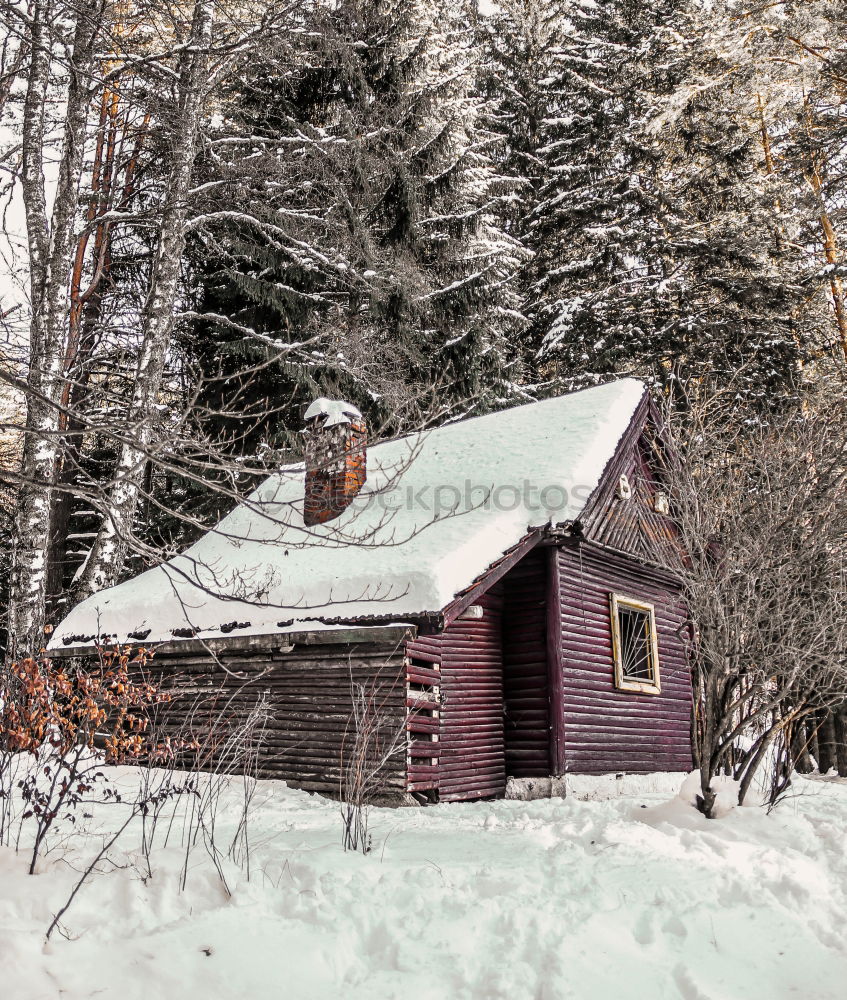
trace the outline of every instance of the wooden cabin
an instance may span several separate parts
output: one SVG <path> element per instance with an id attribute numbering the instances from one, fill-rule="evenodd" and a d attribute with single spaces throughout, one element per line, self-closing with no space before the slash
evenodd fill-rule
<path id="1" fill-rule="evenodd" d="M 141 643 L 157 650 L 150 667 L 154 680 L 172 689 L 174 726 L 190 712 L 196 719 L 225 705 L 225 716 L 235 726 L 263 694 L 271 707 L 258 773 L 306 789 L 335 794 L 350 750 L 352 705 L 358 691 L 404 739 L 384 768 L 383 794 L 445 802 L 499 796 L 562 793 L 570 775 L 682 772 L 691 769 L 690 632 L 677 574 L 680 561 L 662 478 L 668 457 L 654 406 L 642 383 L 629 379 L 467 420 L 367 448 L 363 415 L 345 403 L 319 399 L 306 413 L 306 464 L 281 469 L 184 554 L 80 604 L 53 633 L 52 656 L 87 656 L 95 642 Z"/>

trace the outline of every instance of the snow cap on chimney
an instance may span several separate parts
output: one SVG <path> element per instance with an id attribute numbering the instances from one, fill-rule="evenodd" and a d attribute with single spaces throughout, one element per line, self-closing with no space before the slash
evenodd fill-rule
<path id="1" fill-rule="evenodd" d="M 316 417 L 325 416 L 323 427 L 327 428 L 344 423 L 350 423 L 355 419 L 362 420 L 362 415 L 359 409 L 353 405 L 341 400 L 331 400 L 325 397 L 319 397 L 309 405 L 304 415 L 304 420 L 308 422 Z"/>

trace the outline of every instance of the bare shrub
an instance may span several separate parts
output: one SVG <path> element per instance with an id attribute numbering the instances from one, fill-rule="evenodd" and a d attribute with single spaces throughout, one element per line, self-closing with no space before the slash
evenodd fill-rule
<path id="1" fill-rule="evenodd" d="M 111 835 L 104 838 L 100 848 L 83 870 L 71 890 L 67 899 L 54 916 L 46 932 L 46 939 L 49 940 L 55 930 L 61 929 L 61 921 L 81 890 L 90 877 L 131 825 L 141 816 L 151 810 L 155 810 L 168 800 L 183 795 L 186 789 L 172 782 L 164 782 L 157 787 L 152 788 L 141 785 L 135 798 L 129 804 L 128 811 L 123 821 Z M 148 853 L 144 853 L 149 877 L 153 874 Z"/>
<path id="2" fill-rule="evenodd" d="M 386 777 L 391 765 L 404 755 L 406 743 L 405 712 L 398 721 L 397 709 L 389 695 L 395 691 L 395 686 L 381 682 L 378 675 L 368 682 L 355 681 L 351 673 L 350 682 L 352 709 L 345 733 L 339 794 L 341 805 L 342 829 L 342 842 L 344 849 L 369 853 L 372 846 L 369 830 L 369 812 L 371 803 L 386 791 Z"/>
<path id="3" fill-rule="evenodd" d="M 32 761 L 23 754 L 8 752 L 0 745 L 0 846 L 11 846 L 12 831 L 19 813 L 15 789 L 22 780 L 21 775 L 23 771 L 30 771 L 33 765 Z"/>
<path id="4" fill-rule="evenodd" d="M 179 887 L 185 889 L 193 851 L 202 846 L 229 894 L 224 862 L 226 858 L 250 875 L 249 817 L 270 708 L 264 694 L 241 719 L 228 701 L 203 727 L 200 735 L 193 731 L 192 713 L 181 730 L 168 732 L 168 718 L 157 719 L 154 707 L 170 702 L 172 696 L 146 680 L 144 670 L 153 652 L 128 646 L 100 650 L 94 667 L 74 667 L 70 661 L 28 658 L 8 665 L 0 681 L 0 843 L 11 843 L 14 824 L 18 823 L 17 843 L 24 828 L 31 827 L 29 871 L 32 875 L 58 821 L 76 827 L 78 814 L 90 819 L 89 805 L 116 805 L 120 818 L 87 862 L 47 930 L 47 939 L 57 930 L 63 933 L 61 921 L 82 889 L 133 823 L 140 823 L 142 880 L 154 876 L 152 853 L 157 846 L 166 846 L 177 822 L 185 855 Z M 222 842 L 218 830 L 218 816 L 223 793 L 233 781 L 241 781 L 241 803 L 233 833 Z M 134 792 L 128 793 L 109 781 L 107 764 L 134 765 L 139 779 Z"/>
<path id="5" fill-rule="evenodd" d="M 695 701 L 694 745 L 701 781 L 700 809 L 711 817 L 715 798 L 710 779 L 723 770 L 739 781 L 739 800 L 743 801 L 760 769 L 767 766 L 771 802 L 784 791 L 804 742 L 795 738 L 812 715 L 844 701 L 847 690 L 847 575 L 844 544 L 847 533 L 847 479 L 845 475 L 845 433 L 847 410 L 844 398 L 832 393 L 825 402 L 809 398 L 804 406 L 767 417 L 740 408 L 731 389 L 697 406 L 670 426 L 682 465 L 669 467 L 673 509 L 687 563 L 683 571 L 684 594 L 697 631 L 691 647 Z"/>
<path id="6" fill-rule="evenodd" d="M 169 698 L 147 682 L 130 679 L 130 667 L 142 667 L 149 653 L 124 647 L 113 650 L 100 650 L 97 665 L 91 669 L 73 669 L 47 658 L 27 658 L 9 664 L 0 679 L 0 785 L 3 793 L 5 827 L 9 821 L 15 772 L 23 770 L 16 784 L 24 804 L 21 822 L 31 821 L 33 832 L 29 870 L 33 874 L 51 828 L 59 818 L 75 824 L 77 807 L 90 800 L 97 789 L 101 801 L 120 801 L 120 794 L 106 782 L 103 765 L 163 759 L 173 752 L 171 747 L 149 739 L 150 707 Z M 21 767 L 22 757 L 31 765 Z"/>
<path id="7" fill-rule="evenodd" d="M 200 727 L 192 723 L 193 713 L 189 713 L 188 730 L 191 734 L 191 757 L 181 756 L 180 761 L 191 773 L 186 777 L 184 785 L 189 800 L 180 823 L 176 823 L 175 806 L 166 828 L 163 843 L 166 847 L 178 827 L 180 842 L 184 855 L 180 884 L 183 890 L 187 883 L 191 859 L 196 849 L 202 846 L 215 868 L 226 892 L 230 893 L 224 869 L 226 857 L 250 876 L 249 812 L 255 790 L 260 758 L 265 741 L 265 731 L 271 712 L 267 697 L 263 693 L 243 718 L 239 719 L 228 699 L 220 709 Z M 218 834 L 218 814 L 223 794 L 234 781 L 241 781 L 241 806 L 235 830 L 230 840 L 222 844 Z M 147 855 L 153 847 L 162 810 L 158 810 L 147 819 L 145 842 Z"/>

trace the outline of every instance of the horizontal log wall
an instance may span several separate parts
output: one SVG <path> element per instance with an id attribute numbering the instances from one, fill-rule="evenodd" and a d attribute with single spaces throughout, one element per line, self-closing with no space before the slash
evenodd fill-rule
<path id="1" fill-rule="evenodd" d="M 687 617 L 678 589 L 668 580 L 633 561 L 585 544 L 564 547 L 559 554 L 562 636 L 564 659 L 564 722 L 567 770 L 572 773 L 596 774 L 622 771 L 637 773 L 690 770 L 692 764 L 690 734 L 692 698 L 689 665 L 683 636 Z M 657 627 L 661 694 L 645 694 L 620 691 L 615 687 L 609 595 L 611 591 L 654 604 Z"/>
<path id="2" fill-rule="evenodd" d="M 221 757 L 226 740 L 244 724 L 261 698 L 266 697 L 269 710 L 258 757 L 257 777 L 283 779 L 295 787 L 337 795 L 343 767 L 352 739 L 353 684 L 363 686 L 383 720 L 382 743 L 397 737 L 398 751 L 382 774 L 385 794 L 392 797 L 406 793 L 405 727 L 407 690 L 402 644 L 345 644 L 298 646 L 288 652 L 270 649 L 219 649 L 214 656 L 202 651 L 157 653 L 145 669 L 151 681 L 172 694 L 172 701 L 160 707 L 165 730 L 174 735 L 182 731 L 199 735 L 202 746 L 201 758 L 186 762 L 201 769 L 239 770 Z"/>
<path id="3" fill-rule="evenodd" d="M 440 778 L 441 756 L 441 716 L 442 702 L 441 635 L 421 635 L 406 643 L 406 667 L 405 672 L 408 701 L 406 763 L 408 792 L 424 795 L 432 801 L 437 801 Z"/>
<path id="4" fill-rule="evenodd" d="M 548 549 L 542 548 L 531 552 L 503 578 L 504 601 L 503 614 L 503 649 L 505 716 L 505 754 L 507 775 L 517 777 L 534 777 L 550 775 L 550 726 L 548 694 L 546 643 L 546 593 Z"/>
<path id="5" fill-rule="evenodd" d="M 484 609 L 484 618 L 454 621 L 441 635 L 441 711 L 439 777 L 440 800 L 451 801 L 504 795 L 506 774 L 504 759 L 502 629 L 503 585 L 499 582 L 477 601 Z"/>

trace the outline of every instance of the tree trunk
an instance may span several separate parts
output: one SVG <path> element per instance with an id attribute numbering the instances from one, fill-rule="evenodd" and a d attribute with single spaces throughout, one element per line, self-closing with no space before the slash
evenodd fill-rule
<path id="1" fill-rule="evenodd" d="M 101 0 L 84 0 L 78 5 L 70 66 L 64 134 L 52 215 L 48 218 L 48 201 L 44 171 L 45 117 L 52 62 L 51 18 L 58 15 L 51 0 L 34 0 L 29 39 L 30 56 L 23 116 L 21 177 L 29 253 L 31 308 L 27 408 L 13 544 L 8 655 L 12 657 L 39 650 L 43 640 L 52 495 L 60 443 L 59 409 L 67 323 L 69 279 L 73 255 L 73 232 L 83 160 L 93 56 L 102 21 Z"/>
<path id="2" fill-rule="evenodd" d="M 809 752 L 808 739 L 808 730 L 809 724 L 807 719 L 801 718 L 796 722 L 791 742 L 791 757 L 794 763 L 794 767 L 797 772 L 803 774 L 811 773 L 814 769 Z"/>
<path id="3" fill-rule="evenodd" d="M 28 53 L 27 39 L 21 39 L 10 61 L 5 65 L 0 73 L 0 113 L 4 109 L 17 79 L 20 75 L 25 63 Z"/>
<path id="4" fill-rule="evenodd" d="M 820 750 L 818 740 L 818 725 L 819 721 L 816 714 L 812 714 L 806 717 L 807 738 L 809 753 L 813 759 L 815 766 L 819 765 Z"/>
<path id="5" fill-rule="evenodd" d="M 819 713 L 818 747 L 819 751 L 818 762 L 820 774 L 825 774 L 835 766 L 835 728 L 833 712 L 826 709 Z"/>
<path id="6" fill-rule="evenodd" d="M 847 702 L 843 702 L 834 712 L 834 720 L 836 744 L 836 763 L 839 777 L 847 777 Z"/>
<path id="7" fill-rule="evenodd" d="M 720 730 L 717 721 L 716 705 L 720 703 L 717 681 L 714 675 L 708 675 L 704 687 L 703 710 L 703 726 L 702 733 L 703 745 L 700 752 L 699 770 L 700 774 L 700 794 L 697 799 L 697 808 L 708 818 L 712 818 L 716 794 L 712 787 L 712 777 L 720 762 L 716 756 L 716 748 L 719 741 Z"/>
<path id="8" fill-rule="evenodd" d="M 78 240 L 71 282 L 68 338 L 62 403 L 66 412 L 60 415 L 65 443 L 57 475 L 55 496 L 52 508 L 50 553 L 47 588 L 48 614 L 58 618 L 66 611 L 67 595 L 64 591 L 64 577 L 68 561 L 68 535 L 74 485 L 77 481 L 86 425 L 82 416 L 89 392 L 91 365 L 103 312 L 105 294 L 110 286 L 112 258 L 112 227 L 108 222 L 95 225 L 98 218 L 111 209 L 124 208 L 135 191 L 135 176 L 149 122 L 148 114 L 136 136 L 131 156 L 125 165 L 116 162 L 120 104 L 117 83 L 103 88 L 98 137 L 92 164 L 91 194 L 86 219 L 88 228 Z M 83 277 L 92 228 L 94 237 L 90 268 L 91 278 L 87 288 L 83 289 Z M 122 185 L 118 185 L 118 173 L 122 165 L 124 172 Z"/>
<path id="9" fill-rule="evenodd" d="M 129 436 L 122 446 L 104 520 L 78 579 L 76 597 L 82 598 L 114 584 L 118 578 L 127 556 L 149 448 L 153 438 L 153 421 L 170 343 L 185 235 L 188 196 L 197 148 L 198 123 L 202 112 L 207 63 L 214 18 L 214 3 L 210 0 L 196 0 L 193 9 L 191 31 L 181 57 L 179 96 L 180 103 L 171 142 L 172 158 L 160 227 L 160 237 L 153 263 L 149 289 L 143 311 L 141 348 L 137 365 L 135 388 L 126 421 Z"/>
<path id="10" fill-rule="evenodd" d="M 781 723 L 775 723 L 766 733 L 752 758 L 748 760 L 743 772 L 740 776 L 740 780 L 738 796 L 738 804 L 743 805 L 753 780 L 767 754 L 780 732 Z M 774 804 L 776 796 L 783 786 L 784 776 L 774 773 L 771 782 L 770 805 Z"/>
<path id="11" fill-rule="evenodd" d="M 821 153 L 813 154 L 808 180 L 818 202 L 820 212 L 819 219 L 826 263 L 832 268 L 838 265 L 840 257 L 836 233 L 828 213 L 821 175 L 822 171 L 819 159 Z M 847 305 L 845 299 L 843 284 L 838 274 L 833 272 L 829 280 L 835 320 L 838 331 L 841 350 L 847 361 Z M 807 106 L 807 124 L 811 117 Z"/>

